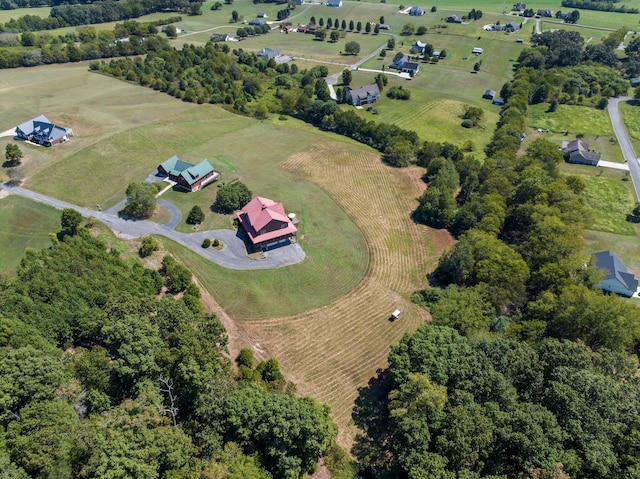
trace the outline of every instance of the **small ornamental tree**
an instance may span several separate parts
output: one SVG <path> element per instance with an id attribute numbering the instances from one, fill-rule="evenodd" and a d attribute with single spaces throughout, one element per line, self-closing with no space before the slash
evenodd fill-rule
<path id="1" fill-rule="evenodd" d="M 148 237 L 143 238 L 138 252 L 141 257 L 147 257 L 151 255 L 151 254 L 159 249 L 159 244 L 157 240 L 150 236 L 146 236 Z"/>
<path id="2" fill-rule="evenodd" d="M 198 206 L 196 205 L 194 206 L 193 206 L 188 215 L 187 219 L 187 223 L 190 224 L 199 224 L 203 222 L 205 217 L 203 210 Z"/>
<path id="3" fill-rule="evenodd" d="M 352 31 L 354 30 L 355 26 L 354 21 L 352 20 L 350 20 L 349 25 L 349 30 Z"/>
<path id="4" fill-rule="evenodd" d="M 211 245 L 211 240 L 209 238 L 205 238 L 202 243 L 202 247 L 205 248 L 205 249 L 210 247 Z"/>
<path id="5" fill-rule="evenodd" d="M 342 72 L 342 84 L 346 86 L 350 86 L 352 79 L 352 73 L 350 70 L 346 69 Z"/>
<path id="6" fill-rule="evenodd" d="M 330 38 L 331 42 L 335 43 L 336 42 L 340 39 L 340 34 L 338 31 L 334 30 L 330 32 Z"/>
<path id="7" fill-rule="evenodd" d="M 8 166 L 18 166 L 21 162 L 22 157 L 23 159 L 23 153 L 20 149 L 17 144 L 11 143 L 7 143 L 5 151 L 5 156 Z"/>

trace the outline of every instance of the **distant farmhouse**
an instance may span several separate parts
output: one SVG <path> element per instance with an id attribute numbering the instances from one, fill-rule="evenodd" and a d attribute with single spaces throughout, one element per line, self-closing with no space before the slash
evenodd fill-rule
<path id="1" fill-rule="evenodd" d="M 281 54 L 279 50 L 278 49 L 268 48 L 262 48 L 262 49 L 258 51 L 257 56 L 263 59 L 267 60 L 274 59 L 280 56 Z"/>
<path id="2" fill-rule="evenodd" d="M 227 33 L 213 33 L 209 39 L 213 42 L 225 42 L 232 41 L 234 40 L 233 36 Z"/>
<path id="3" fill-rule="evenodd" d="M 404 73 L 408 73 L 411 77 L 418 73 L 419 69 L 418 63 L 410 61 L 410 57 L 407 55 L 401 53 L 397 53 L 392 62 L 389 68 L 399 70 Z"/>
<path id="4" fill-rule="evenodd" d="M 593 166 L 597 166 L 599 160 L 601 155 L 595 152 L 589 151 L 588 144 L 583 142 L 579 138 L 571 141 L 562 143 L 561 149 L 565 159 L 568 163 L 583 164 Z"/>
<path id="5" fill-rule="evenodd" d="M 553 15 L 553 14 L 552 10 L 546 9 L 540 9 L 537 11 L 537 15 L 541 17 L 552 17 Z"/>
<path id="6" fill-rule="evenodd" d="M 267 14 L 262 12 L 261 12 L 257 14 L 257 18 L 264 18 L 264 19 L 268 18 Z"/>
<path id="7" fill-rule="evenodd" d="M 175 182 L 179 187 L 189 191 L 197 191 L 207 185 L 219 179 L 220 173 L 215 171 L 212 165 L 206 159 L 196 165 L 181 161 L 176 155 L 158 166 L 158 174 L 166 177 Z"/>
<path id="8" fill-rule="evenodd" d="M 300 33 L 314 34 L 319 30 L 322 28 L 317 25 L 312 24 L 308 25 L 298 25 L 296 31 Z"/>
<path id="9" fill-rule="evenodd" d="M 43 114 L 35 118 L 17 126 L 15 130 L 15 139 L 20 140 L 29 141 L 40 145 L 49 147 L 68 140 L 73 134 L 73 130 L 51 123 Z"/>
<path id="10" fill-rule="evenodd" d="M 609 292 L 613 292 L 623 296 L 630 297 L 638 290 L 638 281 L 633 274 L 629 273 L 618 257 L 609 250 L 593 254 L 595 261 L 595 266 L 604 274 L 604 278 L 593 287 Z"/>
<path id="11" fill-rule="evenodd" d="M 378 26 L 380 30 L 389 30 L 391 29 L 390 25 L 386 24 L 379 24 Z"/>
<path id="12" fill-rule="evenodd" d="M 237 218 L 240 226 L 246 233 L 249 241 L 254 251 L 263 251 L 288 244 L 297 233 L 297 229 L 294 225 L 290 217 L 286 215 L 282 203 L 277 203 L 270 199 L 256 196 L 238 213 Z"/>
<path id="13" fill-rule="evenodd" d="M 474 47 L 472 50 L 472 54 L 479 55 L 483 53 L 483 48 L 478 47 Z"/>
<path id="14" fill-rule="evenodd" d="M 410 16 L 421 16 L 425 14 L 425 10 L 422 8 L 418 6 L 414 6 L 410 8 L 409 13 Z"/>
<path id="15" fill-rule="evenodd" d="M 521 13 L 525 11 L 526 9 L 526 4 L 522 3 L 517 3 L 513 5 L 512 10 L 513 11 L 519 12 Z"/>
<path id="16" fill-rule="evenodd" d="M 351 104 L 355 106 L 360 106 L 364 104 L 368 104 L 372 103 L 376 101 L 380 98 L 380 91 L 378 85 L 374 83 L 374 84 L 364 86 L 360 88 L 350 90 L 350 94 Z"/>
<path id="17" fill-rule="evenodd" d="M 261 26 L 266 24 L 267 23 L 265 19 L 263 18 L 256 18 L 251 20 L 247 23 L 251 26 Z"/>
<path id="18" fill-rule="evenodd" d="M 456 15 L 454 14 L 453 14 L 446 17 L 445 20 L 448 23 L 462 23 L 462 19 Z"/>
<path id="19" fill-rule="evenodd" d="M 341 7 L 343 4 L 342 0 L 329 0 L 326 4 L 326 6 L 333 7 Z"/>
<path id="20" fill-rule="evenodd" d="M 416 41 L 412 46 L 410 50 L 410 53 L 415 54 L 424 54 L 425 50 L 425 48 L 427 44 L 419 41 Z"/>

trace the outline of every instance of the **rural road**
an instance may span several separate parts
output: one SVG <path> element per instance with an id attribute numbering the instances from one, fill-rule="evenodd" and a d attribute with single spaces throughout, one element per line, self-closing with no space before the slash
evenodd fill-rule
<path id="1" fill-rule="evenodd" d="M 241 270 L 272 269 L 299 263 L 305 258 L 305 253 L 297 243 L 275 249 L 264 253 L 264 258 L 254 259 L 248 257 L 244 242 L 237 234 L 236 230 L 214 230 L 191 233 L 182 233 L 174 231 L 174 227 L 179 223 L 181 216 L 179 210 L 173 205 L 160 199 L 159 204 L 168 209 L 172 215 L 172 219 L 169 223 L 162 225 L 148 221 L 128 220 L 118 217 L 116 212 L 103 212 L 81 207 L 44 195 L 19 187 L 2 184 L 2 189 L 8 193 L 22 196 L 51 206 L 57 209 L 71 208 L 77 211 L 84 217 L 93 217 L 110 227 L 118 237 L 125 239 L 133 239 L 153 234 L 166 237 L 186 247 L 203 257 L 219 265 L 230 269 Z M 202 248 L 202 243 L 205 238 L 218 239 L 223 243 L 224 247 L 219 250 L 212 248 Z"/>
<path id="2" fill-rule="evenodd" d="M 636 199 L 640 201 L 640 164 L 637 157 L 620 116 L 618 106 L 621 101 L 629 101 L 632 97 L 620 97 L 618 98 L 610 98 L 608 106 L 608 111 L 615 134 L 624 157 L 628 165 L 636 194 Z"/>

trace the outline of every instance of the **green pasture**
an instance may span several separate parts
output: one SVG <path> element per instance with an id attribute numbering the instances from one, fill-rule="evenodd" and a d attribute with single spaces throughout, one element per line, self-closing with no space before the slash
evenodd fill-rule
<path id="1" fill-rule="evenodd" d="M 5 23 L 12 19 L 17 19 L 25 15 L 32 15 L 42 17 L 48 17 L 50 13 L 51 9 L 50 7 L 40 7 L 38 8 L 25 8 L 9 10 L 0 10 L 0 23 Z"/>
<path id="2" fill-rule="evenodd" d="M 45 248 L 52 243 L 48 233 L 57 233 L 60 229 L 60 212 L 54 208 L 17 196 L 10 196 L 0 199 L 0 251 L 0 271 L 12 270 L 18 266 L 24 254 L 25 248 L 29 247 L 37 249 Z"/>
<path id="3" fill-rule="evenodd" d="M 623 235 L 636 235 L 636 229 L 633 224 L 626 221 L 626 215 L 631 212 L 635 203 L 633 195 L 627 186 L 631 181 L 626 172 L 615 170 L 609 170 L 601 176 L 582 176 L 586 186 L 583 195 L 587 209 L 592 220 L 589 225 L 589 229 Z M 621 180 L 627 178 L 626 182 Z"/>
<path id="4" fill-rule="evenodd" d="M 621 102 L 619 105 L 619 110 L 623 121 L 636 153 L 640 152 L 640 103 L 630 102 Z"/>
<path id="5" fill-rule="evenodd" d="M 70 141 L 52 148 L 39 148 L 23 144 L 26 187 L 83 206 L 94 207 L 99 203 L 104 209 L 123 198 L 127 184 L 132 181 L 141 181 L 161 162 L 174 155 L 192 163 L 207 157 L 222 174 L 223 181 L 239 177 L 254 193 L 282 201 L 288 211 L 294 211 L 300 219 L 299 241 L 308 256 L 302 264 L 275 271 L 251 272 L 230 272 L 176 246 L 170 250 L 185 261 L 225 309 L 242 317 L 265 317 L 296 312 L 321 305 L 344 294 L 358 283 L 368 262 L 367 248 L 359 229 L 324 191 L 318 187 L 279 168 L 279 164 L 292 155 L 323 139 L 340 139 L 295 121 L 259 121 L 231 114 L 215 106 L 187 104 L 161 93 L 89 72 L 84 64 L 12 70 L 6 80 L 14 86 L 0 89 L 0 98 L 7 129 L 39 113 L 46 113 L 52 120 L 73 128 L 76 136 Z M 206 213 L 212 226 L 229 227 L 229 217 L 213 218 L 209 208 L 217 188 L 215 184 L 192 196 L 171 191 L 164 198 L 176 202 L 186 217 L 191 206 L 198 204 Z M 26 92 L 44 85 L 48 94 L 40 98 Z M 356 151 L 363 149 L 362 145 L 349 141 Z M 281 294 L 287 286 L 297 294 Z M 46 239 L 51 228 L 47 227 L 43 234 Z M 2 139 L 2 150 L 8 140 Z"/>
<path id="6" fill-rule="evenodd" d="M 499 107 L 491 105 L 489 101 L 480 99 L 483 91 L 490 86 L 480 88 L 474 83 L 483 76 L 453 71 L 444 66 L 444 61 L 436 65 L 421 64 L 421 71 L 410 81 L 389 74 L 389 83 L 378 102 L 373 107 L 379 112 L 375 115 L 365 109 L 355 110 L 359 115 L 368 120 L 391 123 L 416 132 L 422 140 L 437 141 L 447 141 L 460 146 L 467 140 L 473 141 L 477 152 L 481 152 L 491 138 L 499 112 Z M 485 116 L 479 128 L 466 129 L 461 126 L 461 117 L 464 105 L 480 106 L 485 110 Z M 397 100 L 387 98 L 385 92 L 394 85 L 400 85 L 410 90 L 411 100 Z M 373 81 L 374 73 L 356 72 L 353 77 L 352 86 L 358 87 Z M 447 86 L 451 87 L 452 82 L 456 84 L 456 88 L 446 92 Z"/>
<path id="7" fill-rule="evenodd" d="M 633 230 L 637 233 L 633 236 L 627 235 L 622 235 L 598 231 L 588 230 L 585 235 L 585 239 L 587 243 L 587 253 L 594 253 L 605 250 L 610 250 L 621 259 L 622 263 L 626 266 L 629 271 L 637 276 L 640 275 L 640 241 L 638 241 L 638 226 L 632 225 Z"/>

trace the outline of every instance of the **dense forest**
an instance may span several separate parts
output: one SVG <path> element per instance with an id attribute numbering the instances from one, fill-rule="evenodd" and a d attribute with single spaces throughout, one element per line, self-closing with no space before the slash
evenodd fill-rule
<path id="1" fill-rule="evenodd" d="M 53 238 L 54 245 L 41 251 L 28 250 L 15 275 L 1 277 L 0 306 L 0 476 L 11 479 L 88 477 L 123 478 L 297 478 L 303 473 L 314 469 L 319 455 L 331 447 L 337 431 L 326 408 L 309 399 L 294 396 L 295 387 L 285 381 L 274 359 L 255 365 L 249 349 L 242 352 L 240 375 L 236 375 L 224 354 L 227 336 L 218 318 L 201 310 L 198 288 L 190 280 L 191 274 L 170 257 L 165 257 L 161 271 L 147 269 L 135 258 L 124 260 L 100 240 L 91 236 L 88 228 L 73 226 Z"/>

